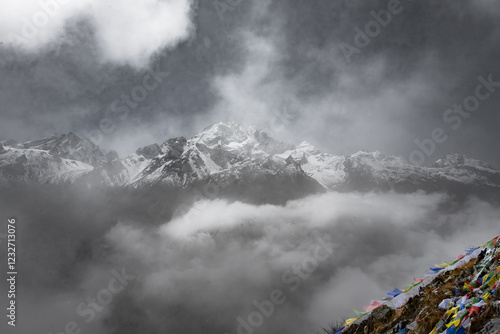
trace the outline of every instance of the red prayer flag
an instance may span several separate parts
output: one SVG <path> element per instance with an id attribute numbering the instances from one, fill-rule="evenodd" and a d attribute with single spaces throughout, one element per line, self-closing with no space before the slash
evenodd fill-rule
<path id="1" fill-rule="evenodd" d="M 383 305 L 383 304 L 377 301 L 372 300 L 372 301 L 369 306 L 367 306 L 363 307 L 363 310 L 366 311 L 371 311 Z"/>

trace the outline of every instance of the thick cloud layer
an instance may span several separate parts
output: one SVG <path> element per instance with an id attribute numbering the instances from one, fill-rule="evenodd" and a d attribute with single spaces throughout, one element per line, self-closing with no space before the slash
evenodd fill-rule
<path id="1" fill-rule="evenodd" d="M 20 252 L 19 327 L 24 333 L 61 332 L 68 323 L 91 333 L 237 333 L 241 324 L 240 333 L 306 333 L 352 314 L 351 308 L 360 308 L 395 287 L 401 288 L 424 273 L 429 265 L 451 260 L 469 246 L 479 245 L 497 235 L 500 209 L 474 199 L 459 205 L 443 194 L 345 194 L 329 193 L 289 202 L 286 206 L 255 205 L 219 200 L 197 202 L 188 213 L 160 225 L 120 218 L 103 194 L 73 192 L 65 199 L 48 196 L 42 199 L 35 192 L 22 203 L 4 196 L 2 211 L 16 214 L 21 228 L 18 232 Z M 131 201 L 128 210 L 138 210 Z"/>

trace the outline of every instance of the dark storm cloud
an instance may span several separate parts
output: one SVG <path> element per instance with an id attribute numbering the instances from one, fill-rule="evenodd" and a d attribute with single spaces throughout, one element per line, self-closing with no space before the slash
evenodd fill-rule
<path id="1" fill-rule="evenodd" d="M 331 153 L 351 153 L 360 149 L 379 150 L 408 157 L 416 147 L 414 140 L 429 138 L 434 128 L 444 128 L 449 138 L 445 143 L 437 145 L 435 153 L 427 158 L 426 164 L 448 151 L 463 153 L 497 164 L 500 157 L 494 148 L 497 137 L 496 125 L 500 119 L 496 107 L 500 100 L 500 91 L 494 94 L 455 131 L 443 119 L 443 112 L 473 93 L 480 75 L 500 81 L 498 11 L 490 9 L 491 1 L 400 1 L 398 14 L 393 14 L 388 25 L 348 62 L 340 46 L 343 42 L 355 46 L 355 26 L 364 30 L 367 23 L 374 20 L 371 11 L 388 10 L 388 1 L 299 1 L 270 0 L 258 2 L 242 1 L 219 7 L 222 2 L 204 1 L 196 4 L 193 19 L 194 30 L 189 38 L 174 48 L 159 49 L 146 65 L 170 74 L 136 106 L 128 109 L 126 117 L 112 117 L 112 129 L 104 132 L 99 126 L 114 100 L 124 105 L 123 95 L 131 95 L 135 87 L 143 85 L 147 71 L 101 61 L 95 28 L 83 19 L 66 25 L 64 43 L 56 47 L 46 46 L 37 54 L 23 55 L 4 44 L 1 50 L 2 110 L 1 137 L 21 140 L 70 131 L 95 130 L 104 133 L 102 144 L 123 154 L 131 152 L 137 147 L 178 135 L 190 136 L 210 123 L 227 120 L 234 120 L 268 129 L 275 136 L 295 142 L 306 140 Z"/>
<path id="2" fill-rule="evenodd" d="M 343 42 L 355 47 L 356 27 L 364 31 L 367 23 L 375 20 L 370 11 L 388 11 L 388 1 L 318 1 L 313 4 L 307 2 L 271 1 L 264 16 L 256 19 L 252 37 L 267 42 L 273 50 L 269 56 L 253 56 L 247 63 L 249 69 L 258 64 L 269 67 L 256 79 L 254 70 L 227 81 L 232 84 L 239 83 L 242 88 L 234 92 L 221 85 L 228 101 L 219 116 L 228 110 L 238 109 L 235 101 L 243 100 L 255 110 L 255 104 L 261 103 L 262 112 L 257 118 L 269 117 L 269 109 L 285 96 L 292 96 L 293 102 L 302 113 L 302 117 L 291 124 L 287 135 L 301 140 L 306 138 L 326 150 L 348 153 L 361 149 L 378 150 L 403 155 L 406 159 L 416 147 L 414 140 L 429 138 L 433 129 L 438 127 L 446 130 L 449 138 L 445 143 L 436 147 L 436 153 L 429 157 L 427 163 L 434 160 L 447 151 L 460 152 L 498 164 L 499 155 L 494 152 L 496 133 L 494 129 L 500 117 L 496 111 L 500 96 L 498 91 L 481 104 L 480 108 L 455 131 L 443 119 L 444 112 L 473 93 L 478 82 L 477 77 L 492 74 L 495 81 L 500 80 L 498 12 L 489 12 L 483 3 L 447 1 L 440 2 L 420 1 L 400 1 L 397 14 L 393 14 L 387 25 L 364 48 L 358 47 L 359 53 L 352 53 L 348 62 L 341 48 Z M 244 120 L 250 122 L 251 115 Z"/>

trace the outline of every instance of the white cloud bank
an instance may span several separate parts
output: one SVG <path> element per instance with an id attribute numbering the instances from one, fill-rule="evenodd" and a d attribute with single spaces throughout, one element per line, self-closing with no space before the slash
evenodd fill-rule
<path id="1" fill-rule="evenodd" d="M 198 333 L 200 323 L 207 324 L 204 333 L 223 332 L 238 333 L 238 317 L 257 324 L 260 318 L 251 318 L 256 304 L 269 299 L 274 288 L 285 292 L 286 303 L 275 305 L 275 311 L 260 325 L 254 326 L 255 333 L 304 333 L 344 316 L 353 316 L 352 308 L 360 309 L 374 299 L 383 297 L 386 291 L 409 284 L 414 276 L 423 275 L 428 268 L 438 262 L 451 260 L 468 247 L 486 242 L 497 234 L 499 209 L 481 201 L 471 200 L 455 210 L 442 210 L 451 199 L 446 195 L 417 193 L 408 195 L 394 194 L 350 194 L 329 193 L 289 202 L 286 206 L 264 205 L 260 206 L 220 200 L 198 203 L 186 215 L 178 217 L 152 231 L 123 223 L 111 229 L 107 236 L 120 258 L 119 264 L 138 263 L 136 270 L 142 275 L 138 289 L 134 291 L 134 304 L 160 317 L 155 329 L 173 332 L 181 328 L 191 333 Z M 318 265 L 301 279 L 291 271 L 294 266 L 310 267 L 306 259 L 313 256 L 319 237 L 332 247 L 334 253 L 325 260 L 318 260 Z M 174 317 L 176 305 L 181 305 L 187 319 Z M 196 319 L 195 325 L 189 319 Z"/>
<path id="2" fill-rule="evenodd" d="M 180 42 L 189 37 L 192 27 L 191 17 L 192 9 L 192 0 L 142 0 L 138 1 L 128 0 L 110 1 L 88 0 L 31 0 L 9 1 L 2 0 L 0 4 L 0 41 L 4 44 L 10 44 L 25 51 L 35 51 L 54 43 L 60 43 L 64 36 L 65 27 L 69 22 L 80 19 L 86 19 L 92 26 L 95 33 L 94 37 L 96 41 L 103 60 L 120 64 L 129 64 L 133 66 L 140 67 L 146 63 L 154 53 L 164 48 L 174 47 Z"/>

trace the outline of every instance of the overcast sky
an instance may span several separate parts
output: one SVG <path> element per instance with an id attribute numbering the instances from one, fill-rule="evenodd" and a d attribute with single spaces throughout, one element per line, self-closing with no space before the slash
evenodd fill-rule
<path id="1" fill-rule="evenodd" d="M 414 140 L 430 139 L 435 128 L 442 128 L 446 137 L 426 159 L 426 164 L 449 152 L 462 153 L 500 167 L 500 152 L 498 148 L 500 87 L 490 86 L 479 89 L 483 100 L 467 97 L 475 95 L 479 76 L 500 83 L 500 8 L 495 0 L 393 1 L 390 8 L 387 1 L 329 0 L 229 0 L 211 1 L 169 0 L 113 1 L 82 0 L 67 2 L 25 0 L 0 4 L 0 139 L 12 138 L 21 141 L 70 132 L 91 134 L 104 148 L 117 150 L 122 156 L 133 152 L 137 147 L 181 135 L 192 136 L 215 121 L 234 121 L 267 129 L 275 137 L 297 143 L 307 140 L 326 152 L 347 154 L 362 150 L 376 150 L 409 158 L 412 151 L 419 149 Z M 475 111 L 459 113 L 445 111 L 467 100 Z M 373 13 L 380 13 L 377 24 Z M 151 70 L 161 72 L 151 76 Z"/>

